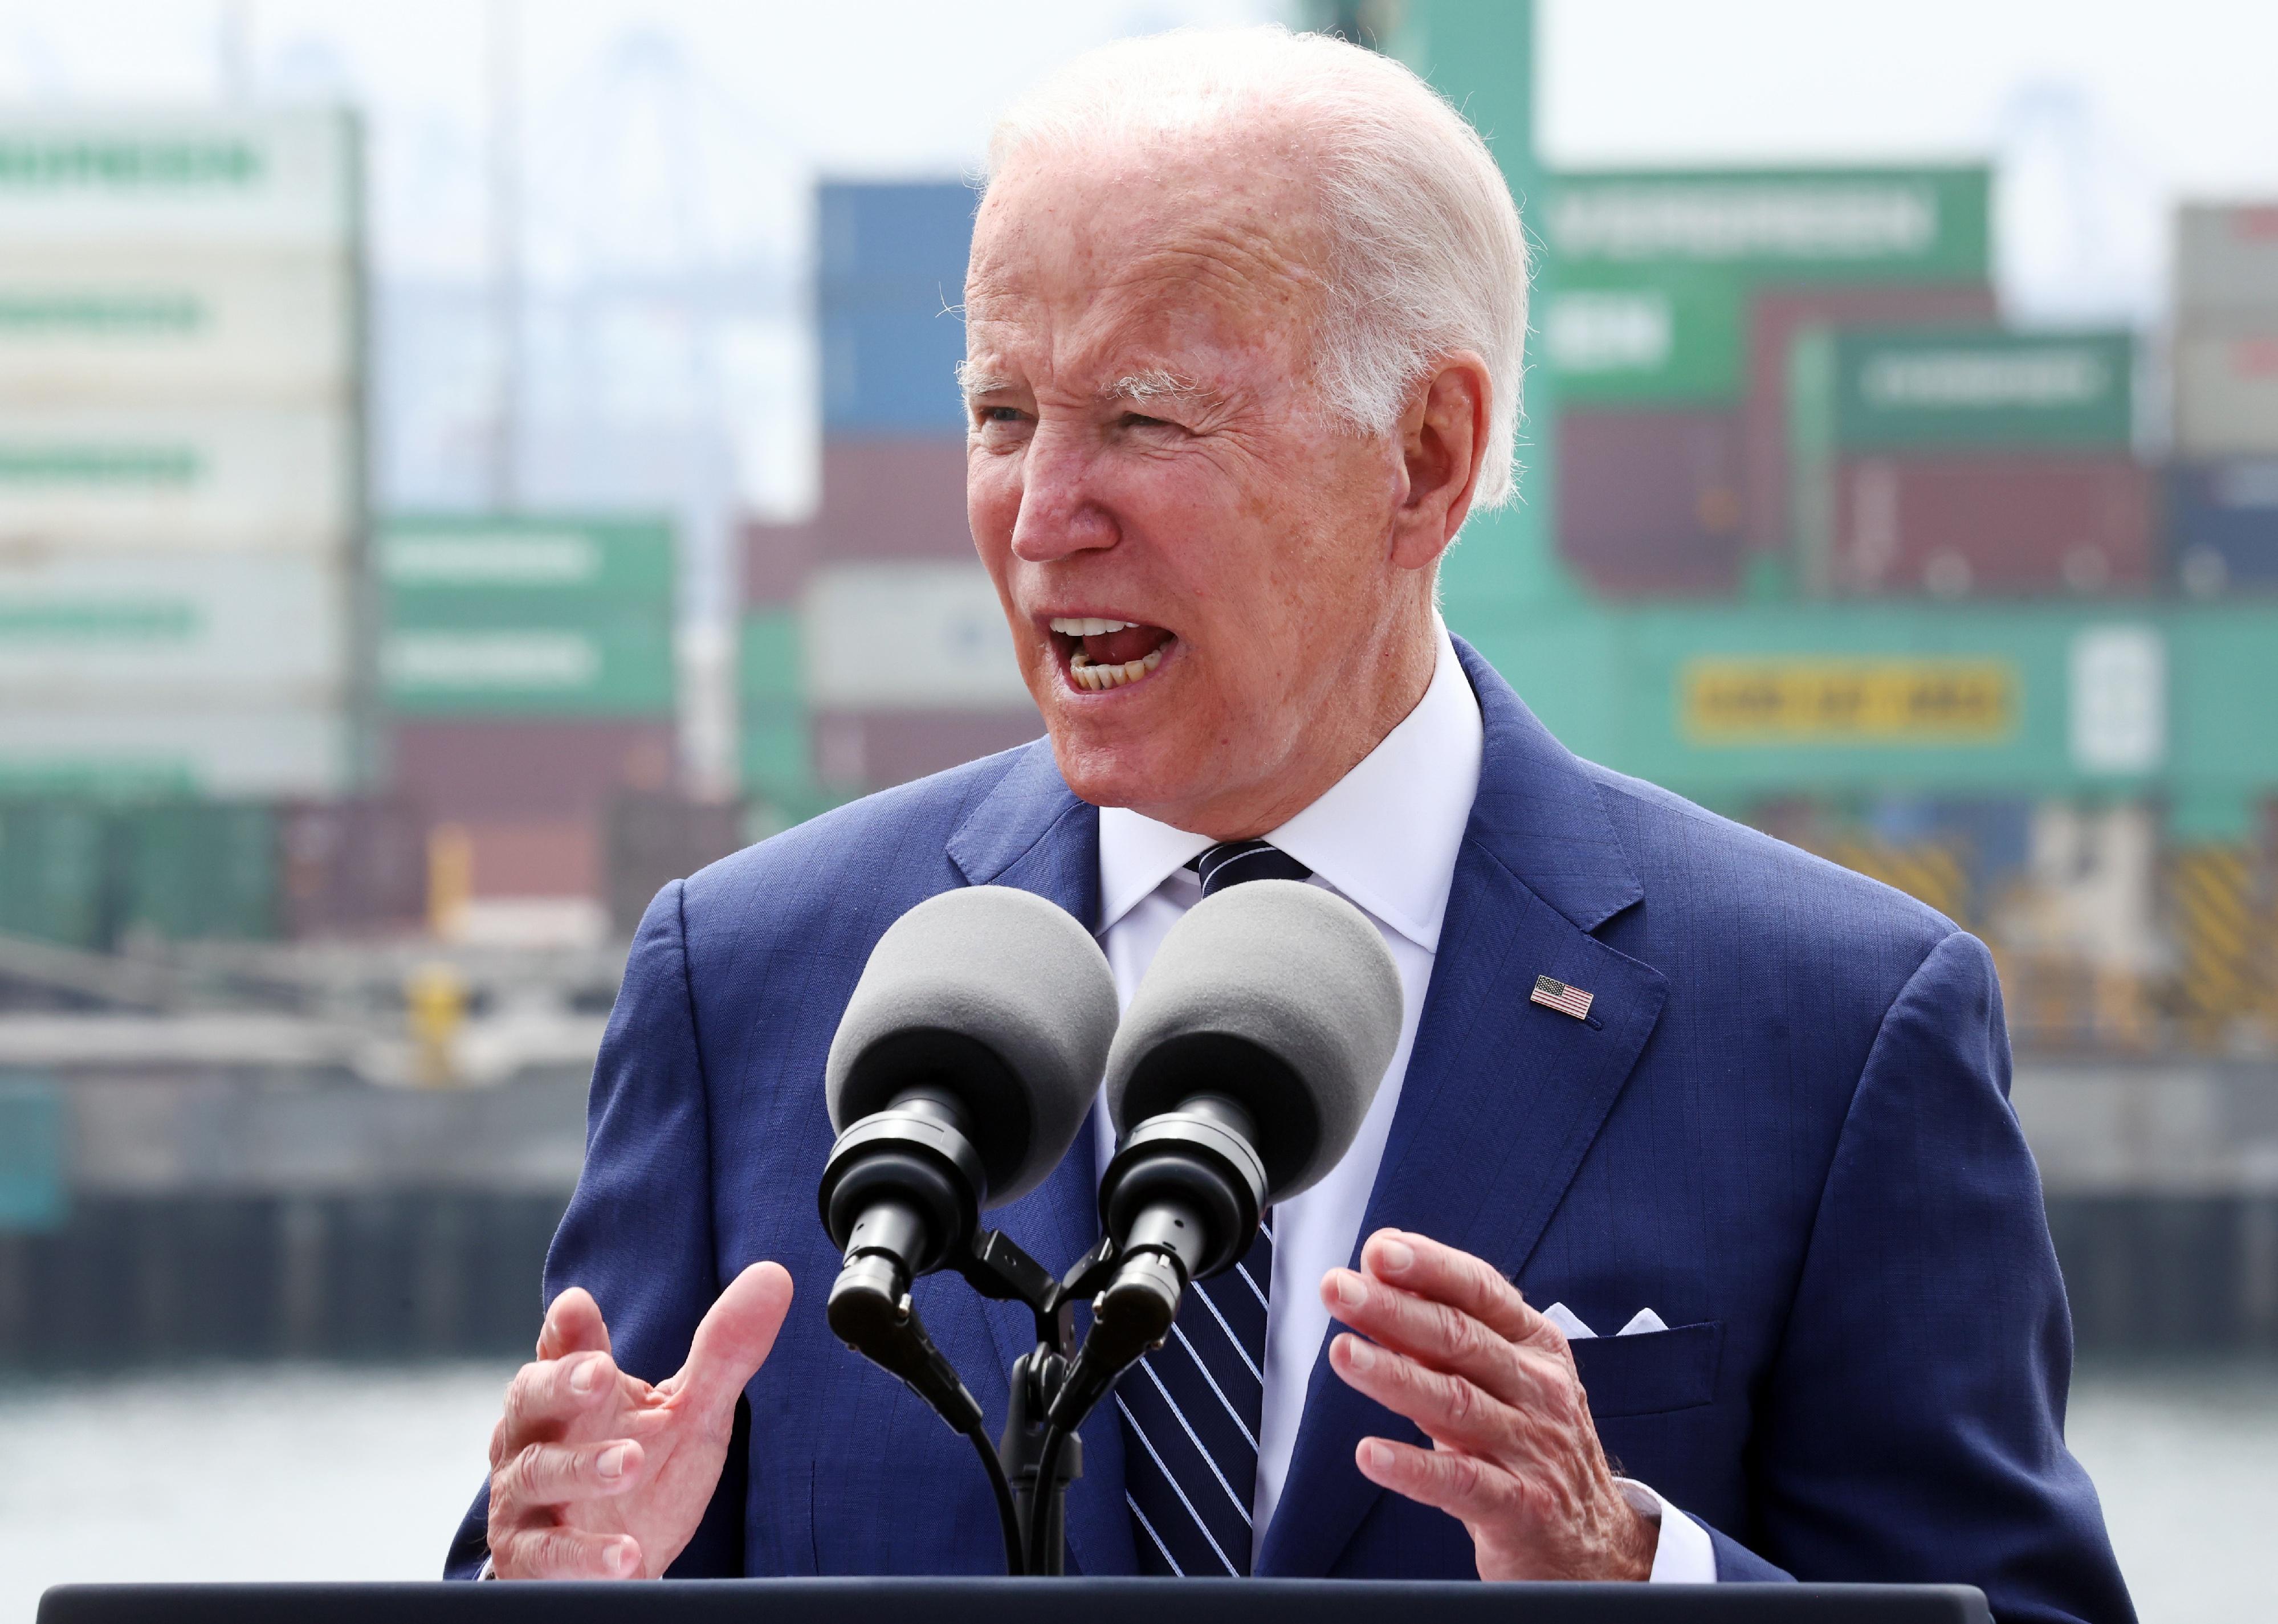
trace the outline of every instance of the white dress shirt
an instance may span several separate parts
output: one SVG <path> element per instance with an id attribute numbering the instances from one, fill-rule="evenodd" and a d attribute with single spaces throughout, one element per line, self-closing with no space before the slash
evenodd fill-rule
<path id="1" fill-rule="evenodd" d="M 1275 1206 L 1273 1261 L 1253 1524 L 1254 1554 L 1280 1500 L 1303 1413 L 1307 1384 L 1331 1323 L 1319 1291 L 1325 1272 L 1349 1263 L 1397 1105 L 1433 968 L 1461 841 L 1477 794 L 1483 746 L 1482 715 L 1443 626 L 1433 678 L 1419 705 L 1336 785 L 1265 838 L 1313 872 L 1313 881 L 1357 905 L 1380 929 L 1401 976 L 1403 1006 L 1401 1034 L 1385 1078 L 1348 1154 L 1318 1186 Z M 1201 896 L 1199 881 L 1184 865 L 1215 842 L 1120 808 L 1103 808 L 1099 821 L 1103 943 L 1126 1008 L 1168 930 Z M 1642 1485 L 1618 1479 L 1634 1506 L 1660 1522 L 1653 1581 L 1714 1582 L 1714 1553 L 1706 1531 Z M 1105 1105 L 1096 1115 L 1097 1166 L 1105 1170 L 1115 1147 Z"/>

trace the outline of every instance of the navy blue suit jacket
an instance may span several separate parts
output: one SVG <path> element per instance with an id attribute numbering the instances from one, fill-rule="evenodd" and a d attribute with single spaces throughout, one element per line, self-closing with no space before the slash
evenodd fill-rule
<path id="1" fill-rule="evenodd" d="M 1712 1529 L 1723 1577 L 1974 1582 L 2005 1620 L 2130 1618 L 2093 1488 L 2062 1442 L 2070 1329 L 2034 1166 L 2007 1097 L 2010 1063 L 1993 965 L 1981 943 L 1904 896 L 1569 754 L 1473 651 L 1459 650 L 1484 713 L 1484 760 L 1419 1032 L 1362 1234 L 1393 1224 L 1487 1257 L 1539 1305 L 1558 1300 L 1607 1330 L 1650 1306 L 1671 1329 L 1576 1345 L 1577 1361 L 1608 1454 Z M 839 1262 L 815 1216 L 814 1186 L 831 1139 L 821 1085 L 827 1045 L 868 952 L 890 923 L 928 895 L 969 883 L 1021 886 L 1098 923 L 1097 823 L 1040 743 L 844 807 L 666 888 L 642 922 L 592 1080 L 587 1162 L 546 1267 L 546 1296 L 578 1284 L 599 1300 L 623 1367 L 651 1380 L 671 1374 L 722 1285 L 756 1259 L 787 1265 L 799 1293 L 772 1357 L 748 1388 L 749 1422 L 707 1522 L 674 1571 L 694 1575 L 1001 1573 L 994 1502 L 968 1447 L 907 1391 L 829 1336 L 822 1303 Z M 1314 1368 L 1288 1480 L 1257 1565 L 1264 1574 L 1468 1578 L 1477 1570 L 1460 1524 L 1369 1484 L 1353 1465 L 1364 1434 L 1418 1435 L 1330 1375 Z M 1006 1367 L 1030 1342 L 1024 1313 L 937 1275 L 914 1293 L 933 1334 L 1001 1427 Z M 1067 1507 L 1072 1565 L 1090 1574 L 1134 1571 L 1114 1410 L 1105 1406 L 1083 1432 L 1085 1472 Z M 1056 1271 L 1095 1238 L 1095 1173 L 1088 1131 L 1046 1186 L 992 1219 Z M 1587 1023 L 1528 1002 L 1541 973 L 1594 995 Z M 452 1572 L 470 1573 L 483 1556 L 480 1499 L 453 1550 Z"/>

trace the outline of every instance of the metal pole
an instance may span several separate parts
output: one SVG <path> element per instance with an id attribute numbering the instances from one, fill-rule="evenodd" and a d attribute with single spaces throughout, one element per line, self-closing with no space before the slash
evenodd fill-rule
<path id="1" fill-rule="evenodd" d="M 487 484 L 490 504 L 496 512 L 510 512 L 520 505 L 520 409 L 524 372 L 521 133 L 519 0 L 491 0 L 488 9 L 490 101 L 488 153 L 493 314 L 497 355 Z"/>

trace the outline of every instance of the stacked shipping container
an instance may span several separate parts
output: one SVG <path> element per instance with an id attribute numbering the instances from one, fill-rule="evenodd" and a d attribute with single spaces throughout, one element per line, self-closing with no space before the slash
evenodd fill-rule
<path id="1" fill-rule="evenodd" d="M 2192 596 L 2213 597 L 2229 589 L 2266 591 L 2278 588 L 2278 202 L 2258 205 L 2186 206 L 2179 211 L 2176 262 L 2177 309 L 2175 339 L 2175 449 L 2169 514 L 2179 586 Z"/>
<path id="2" fill-rule="evenodd" d="M 0 790 L 16 801 L 0 814 L 0 929 L 92 949 L 131 934 L 259 936 L 282 922 L 276 798 L 339 796 L 357 780 L 369 748 L 355 607 L 362 498 L 357 129 L 348 114 L 312 110 L 261 114 L 13 114 L 0 122 Z"/>
<path id="3" fill-rule="evenodd" d="M 602 898 L 604 831 L 613 796 L 665 794 L 677 781 L 675 538 L 669 521 L 627 517 L 415 515 L 389 519 L 374 540 L 384 617 L 378 663 L 386 702 L 392 781 L 398 795 L 418 808 L 455 854 L 450 865 L 470 898 Z"/>
<path id="4" fill-rule="evenodd" d="M 1989 317 L 1987 172 L 1977 169 L 1609 172 L 1561 177 L 1547 221 L 1554 286 L 1541 324 L 1559 393 L 1557 526 L 1561 553 L 1593 589 L 1617 597 L 1732 594 L 1751 572 L 1775 575 L 1789 551 L 1785 485 L 1785 341 L 1800 325 L 1829 320 L 1946 321 Z"/>
<path id="5" fill-rule="evenodd" d="M 0 125 L 0 776 L 22 783 L 171 789 L 230 797 L 339 794 L 356 771 L 353 595 L 361 499 L 356 131 L 347 114 L 314 111 L 261 115 L 12 115 Z"/>
<path id="6" fill-rule="evenodd" d="M 2148 470 L 2133 455 L 2133 339 L 2124 332 L 2026 336 L 1994 329 L 1834 329 L 1805 328 L 1790 345 L 1793 505 L 1805 584 L 1816 594 L 2040 595 L 2143 591 L 2153 583 L 2154 505 Z"/>
<path id="7" fill-rule="evenodd" d="M 824 432 L 820 507 L 806 523 L 746 527 L 740 694 L 744 784 L 780 818 L 796 818 L 845 797 L 906 781 L 1034 737 L 1040 728 L 1018 674 L 994 591 L 975 559 L 964 509 L 965 418 L 954 374 L 965 344 L 959 315 L 975 197 L 961 181 L 825 185 L 819 189 L 818 288 Z"/>

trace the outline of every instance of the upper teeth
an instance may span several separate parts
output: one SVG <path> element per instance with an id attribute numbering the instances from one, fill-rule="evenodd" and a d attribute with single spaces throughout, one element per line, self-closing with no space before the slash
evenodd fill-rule
<path id="1" fill-rule="evenodd" d="M 1050 628 L 1054 633 L 1078 637 L 1106 635 L 1132 628 L 1135 623 L 1094 617 L 1059 617 L 1050 620 Z"/>

